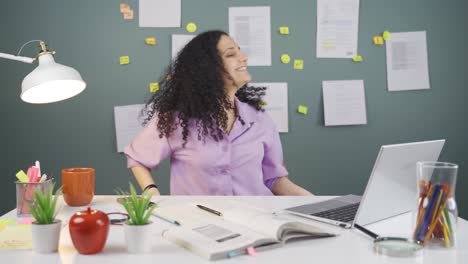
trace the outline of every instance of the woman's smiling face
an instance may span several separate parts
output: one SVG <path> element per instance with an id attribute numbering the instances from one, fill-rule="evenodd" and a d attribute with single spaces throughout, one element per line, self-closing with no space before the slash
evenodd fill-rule
<path id="1" fill-rule="evenodd" d="M 226 89 L 231 88 L 231 87 L 237 89 L 243 86 L 253 79 L 247 69 L 247 63 L 248 59 L 246 55 L 242 52 L 237 44 L 228 36 L 222 35 L 217 45 L 218 50 L 223 62 L 225 70 L 228 75 L 224 79 Z"/>

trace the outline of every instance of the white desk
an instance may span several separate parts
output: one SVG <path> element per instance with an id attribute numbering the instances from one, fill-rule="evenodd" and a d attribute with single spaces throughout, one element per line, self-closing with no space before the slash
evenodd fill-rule
<path id="1" fill-rule="evenodd" d="M 73 246 L 66 223 L 74 212 L 84 210 L 86 207 L 72 207 L 64 206 L 57 217 L 66 222 L 61 234 L 59 252 L 54 254 L 40 254 L 30 251 L 0 251 L 0 263 L 88 263 L 92 264 L 119 263 L 168 263 L 269 263 L 305 263 L 309 264 L 320 263 L 373 263 L 432 263 L 436 264 L 465 263 L 468 259 L 468 222 L 460 218 L 458 222 L 456 249 L 425 249 L 420 257 L 402 258 L 390 257 L 379 255 L 373 252 L 371 239 L 357 230 L 349 230 L 340 228 L 299 217 L 290 216 L 294 219 L 311 223 L 340 235 L 334 238 L 310 240 L 288 243 L 284 247 L 261 252 L 256 257 L 246 256 L 239 256 L 234 258 L 211 262 L 204 259 L 162 238 L 159 233 L 170 224 L 154 219 L 154 238 L 152 248 L 152 254 L 138 255 L 131 255 L 127 253 L 122 226 L 111 225 L 109 236 L 103 251 L 94 255 L 80 255 Z M 252 205 L 278 210 L 291 206 L 327 199 L 327 197 L 254 197 L 161 196 L 153 199 L 153 201 L 160 201 L 160 207 L 183 202 L 202 201 L 213 199 L 221 199 L 234 200 Z M 403 235 L 411 233 L 411 215 L 407 214 L 368 226 L 367 227 L 380 235 Z M 114 201 L 117 196 L 95 196 L 91 205 L 92 208 L 107 212 L 111 211 L 123 211 L 122 207 Z M 16 209 L 0 217 L 4 219 L 16 219 Z"/>

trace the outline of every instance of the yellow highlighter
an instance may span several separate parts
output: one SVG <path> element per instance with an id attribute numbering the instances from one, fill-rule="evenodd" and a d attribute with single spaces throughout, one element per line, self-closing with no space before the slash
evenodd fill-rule
<path id="1" fill-rule="evenodd" d="M 16 176 L 20 182 L 29 182 L 29 178 L 23 170 L 20 170 L 16 175 Z"/>

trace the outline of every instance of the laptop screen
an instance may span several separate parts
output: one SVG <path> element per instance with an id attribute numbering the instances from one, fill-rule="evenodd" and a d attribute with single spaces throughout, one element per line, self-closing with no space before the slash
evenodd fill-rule
<path id="1" fill-rule="evenodd" d="M 411 211 L 417 205 L 417 187 L 416 162 L 421 161 L 437 161 L 445 140 L 428 141 L 389 145 L 383 145 L 380 150 L 364 193 L 354 222 L 364 226 L 384 219 Z"/>

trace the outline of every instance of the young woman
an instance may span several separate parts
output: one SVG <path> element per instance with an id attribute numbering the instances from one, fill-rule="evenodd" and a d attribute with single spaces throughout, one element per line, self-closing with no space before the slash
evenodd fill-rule
<path id="1" fill-rule="evenodd" d="M 248 58 L 224 31 L 208 31 L 197 36 L 182 49 L 160 82 L 161 89 L 147 102 L 146 127 L 126 148 L 127 164 L 142 189 L 147 189 L 159 196 L 159 192 L 150 173 L 163 159 L 171 158 L 171 168 L 170 191 L 172 195 L 307 195 L 311 194 L 289 180 L 283 162 L 282 148 L 278 132 L 271 118 L 261 108 L 265 88 L 258 88 L 246 86 L 252 78 L 247 69 Z"/>

